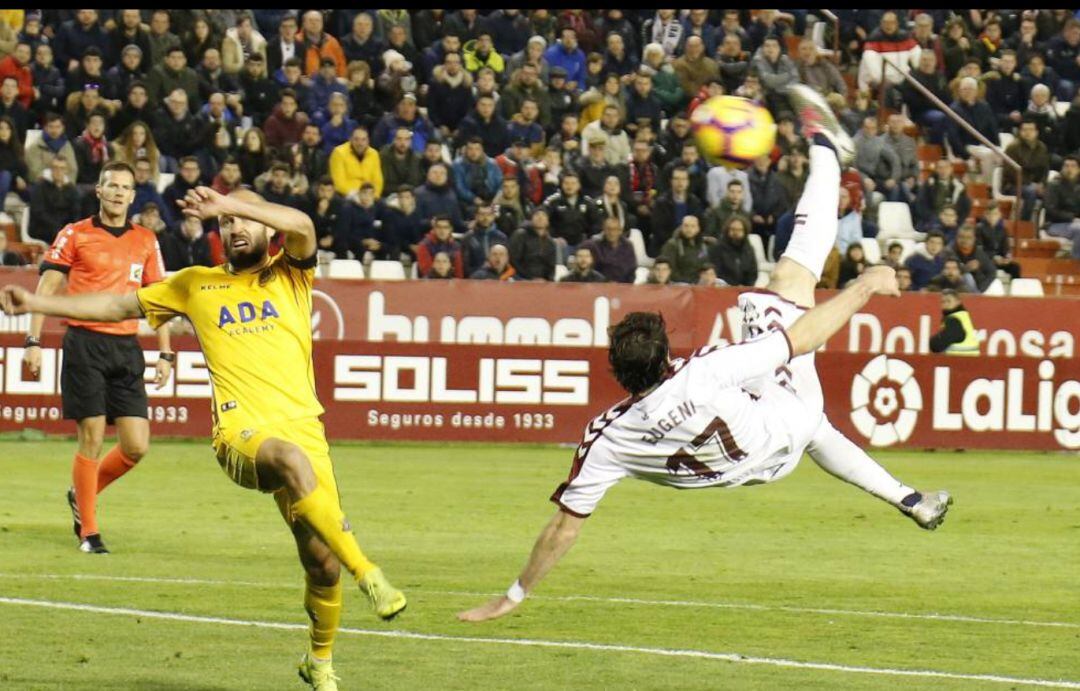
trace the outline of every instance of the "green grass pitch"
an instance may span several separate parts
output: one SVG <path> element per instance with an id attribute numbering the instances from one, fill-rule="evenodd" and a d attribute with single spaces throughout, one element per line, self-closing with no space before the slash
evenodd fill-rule
<path id="1" fill-rule="evenodd" d="M 1002 453 L 881 453 L 882 463 L 911 485 L 952 490 L 957 502 L 941 530 L 927 534 L 886 504 L 826 475 L 807 458 L 794 475 L 776 484 L 733 490 L 679 492 L 630 480 L 614 488 L 587 524 L 577 545 L 521 609 L 505 619 L 482 625 L 459 624 L 453 614 L 505 589 L 517 574 L 539 529 L 554 510 L 546 498 L 568 471 L 571 451 L 552 447 L 337 445 L 333 449 L 344 506 L 363 548 L 410 597 L 409 609 L 393 623 L 378 622 L 355 587 L 347 587 L 344 617 L 334 659 L 344 689 L 732 689 L 1023 688 L 1039 679 L 1080 689 L 1080 458 L 1065 455 Z M 290 537 L 269 497 L 233 486 L 217 466 L 206 443 L 156 442 L 141 466 L 107 490 L 98 504 L 102 531 L 113 554 L 102 558 L 77 552 L 63 495 L 70 478 L 71 441 L 0 441 L 0 689 L 300 689 L 294 666 L 307 641 L 303 627 L 302 579 Z M 77 611 L 61 603 L 92 606 Z"/>

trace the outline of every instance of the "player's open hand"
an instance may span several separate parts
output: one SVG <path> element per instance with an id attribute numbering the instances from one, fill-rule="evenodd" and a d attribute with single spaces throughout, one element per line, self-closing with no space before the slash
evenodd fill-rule
<path id="1" fill-rule="evenodd" d="M 899 296 L 900 292 L 896 276 L 895 270 L 891 267 L 884 265 L 879 265 L 868 267 L 860 276 L 859 280 L 864 282 L 870 287 L 874 294 L 879 295 Z"/>
<path id="2" fill-rule="evenodd" d="M 15 285 L 8 285 L 0 289 L 0 308 L 6 315 L 20 315 L 31 311 L 30 304 L 33 295 L 23 287 Z"/>
<path id="3" fill-rule="evenodd" d="M 505 596 L 500 596 L 476 608 L 458 613 L 457 617 L 459 621 L 468 622 L 480 622 L 499 618 L 514 610 L 519 604 L 512 601 Z"/>
<path id="4" fill-rule="evenodd" d="M 207 186 L 198 186 L 189 190 L 183 199 L 177 201 L 184 215 L 191 216 L 204 220 L 227 214 L 228 210 L 228 198 L 220 193 Z"/>

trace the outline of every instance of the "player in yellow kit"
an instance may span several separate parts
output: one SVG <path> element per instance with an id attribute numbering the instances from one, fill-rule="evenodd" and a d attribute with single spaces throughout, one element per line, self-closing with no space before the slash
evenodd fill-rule
<path id="1" fill-rule="evenodd" d="M 312 356 L 311 310 L 316 248 L 314 227 L 308 215 L 291 208 L 267 202 L 253 192 L 241 189 L 226 197 L 206 187 L 197 187 L 181 203 L 184 214 L 204 219 L 217 216 L 229 263 L 218 267 L 190 267 L 162 281 L 127 295 L 98 293 L 69 296 L 37 296 L 18 286 L 6 286 L 0 294 L 0 305 L 8 314 L 37 313 L 71 318 L 116 321 L 145 316 L 154 328 L 179 314 L 188 317 L 201 343 L 213 385 L 213 446 L 219 463 L 232 480 L 243 487 L 272 493 L 296 540 L 307 583 L 304 605 L 311 619 L 311 647 L 300 663 L 300 676 L 315 689 L 337 689 L 331 663 L 331 649 L 340 618 L 342 591 L 338 573 L 341 564 L 353 575 L 381 618 L 391 619 L 406 607 L 406 599 L 362 553 L 341 508 L 321 416 L 324 410 L 316 396 Z M 286 235 L 284 251 L 270 257 L 267 246 L 276 228 Z"/>

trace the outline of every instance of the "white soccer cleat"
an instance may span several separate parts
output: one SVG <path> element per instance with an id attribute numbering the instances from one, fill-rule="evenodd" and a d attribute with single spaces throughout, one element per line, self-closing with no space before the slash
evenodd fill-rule
<path id="1" fill-rule="evenodd" d="M 909 516 L 922 528 L 928 530 L 935 530 L 944 520 L 949 506 L 953 503 L 953 499 L 947 491 L 942 490 L 922 494 L 922 498 L 911 508 L 901 507 L 902 511 Z"/>
<path id="2" fill-rule="evenodd" d="M 841 125 L 830 107 L 820 93 L 808 86 L 801 84 L 795 84 L 788 87 L 786 93 L 800 122 L 804 136 L 812 140 L 814 134 L 820 134 L 829 141 L 836 152 L 841 168 L 847 168 L 853 163 L 856 152 L 854 142 Z"/>

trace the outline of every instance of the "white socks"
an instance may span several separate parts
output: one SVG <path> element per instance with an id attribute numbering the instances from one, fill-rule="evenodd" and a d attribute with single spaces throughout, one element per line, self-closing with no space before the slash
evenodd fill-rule
<path id="1" fill-rule="evenodd" d="M 796 207 L 794 229 L 784 255 L 810 271 L 820 281 L 824 263 L 835 244 L 838 227 L 838 211 L 840 180 L 840 169 L 836 153 L 830 148 L 818 145 L 811 145 L 809 151 L 809 173 L 803 193 Z"/>
<path id="2" fill-rule="evenodd" d="M 892 476 L 863 450 L 838 431 L 828 420 L 824 418 L 807 449 L 808 453 L 819 466 L 831 474 L 866 491 L 871 494 L 895 506 L 900 506 L 902 500 L 915 491 Z"/>

